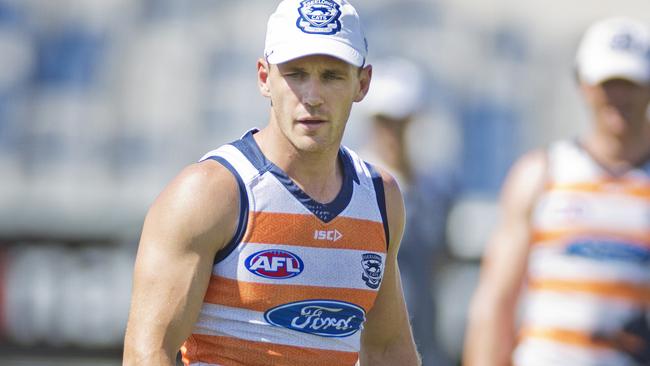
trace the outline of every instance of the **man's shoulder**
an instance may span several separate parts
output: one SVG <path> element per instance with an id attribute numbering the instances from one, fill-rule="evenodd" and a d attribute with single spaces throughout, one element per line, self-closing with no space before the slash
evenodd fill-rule
<path id="1" fill-rule="evenodd" d="M 251 129 L 247 130 L 245 134 L 238 138 L 225 143 L 205 153 L 198 161 L 201 162 L 208 159 L 215 158 L 221 156 L 228 155 L 234 151 L 240 150 L 240 149 L 245 143 L 254 133 L 259 131 L 256 127 Z"/>
<path id="2" fill-rule="evenodd" d="M 529 150 L 516 160 L 511 170 L 522 175 L 528 176 L 532 174 L 538 175 L 543 173 L 546 169 L 550 149 L 552 149 L 552 145 L 551 147 L 546 147 Z"/>
<path id="3" fill-rule="evenodd" d="M 172 207 L 176 212 L 195 213 L 206 210 L 222 208 L 227 209 L 236 204 L 238 185 L 235 177 L 226 167 L 212 160 L 207 160 L 186 166 L 165 188 L 155 201 L 152 208 L 161 207 L 166 210 Z M 215 202 L 217 203 L 207 206 L 201 202 Z"/>
<path id="4" fill-rule="evenodd" d="M 187 166 L 173 179 L 156 199 L 148 211 L 145 226 L 148 232 L 162 232 L 167 233 L 177 241 L 179 246 L 203 243 L 208 239 L 210 247 L 217 250 L 223 246 L 232 235 L 236 227 L 238 211 L 239 194 L 236 180 L 226 168 L 213 161 L 206 161 Z"/>
<path id="5" fill-rule="evenodd" d="M 384 194 L 386 205 L 388 211 L 394 210 L 403 211 L 403 194 L 397 179 L 396 179 L 394 175 L 384 168 L 380 166 L 374 166 L 376 174 L 381 180 L 383 187 Z M 398 215 L 404 215 L 402 213 Z"/>
<path id="6" fill-rule="evenodd" d="M 366 168 L 371 175 L 376 178 L 379 177 L 384 181 L 391 180 L 395 180 L 394 176 L 386 169 L 382 167 L 382 162 L 372 151 L 368 150 L 361 150 L 357 152 L 353 150 L 346 146 L 342 146 L 341 149 L 347 153 L 351 158 L 353 163 L 357 164 Z"/>
<path id="7" fill-rule="evenodd" d="M 208 159 L 189 165 L 183 169 L 176 178 L 178 184 L 186 187 L 198 193 L 217 193 L 224 190 L 233 189 L 237 189 L 237 182 L 233 172 L 220 162 L 212 159 Z"/>
<path id="8" fill-rule="evenodd" d="M 544 149 L 535 149 L 526 153 L 517 160 L 513 165 L 502 187 L 501 198 L 502 205 L 509 207 L 511 211 L 524 215 L 528 218 L 535 203 L 544 190 L 548 180 L 548 152 Z"/>

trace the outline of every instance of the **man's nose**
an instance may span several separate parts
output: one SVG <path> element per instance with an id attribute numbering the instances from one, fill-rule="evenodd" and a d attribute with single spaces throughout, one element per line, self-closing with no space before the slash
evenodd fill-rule
<path id="1" fill-rule="evenodd" d="M 303 104 L 313 107 L 317 107 L 323 103 L 322 92 L 322 85 L 320 81 L 316 78 L 309 78 L 304 85 L 303 96 L 302 100 Z"/>

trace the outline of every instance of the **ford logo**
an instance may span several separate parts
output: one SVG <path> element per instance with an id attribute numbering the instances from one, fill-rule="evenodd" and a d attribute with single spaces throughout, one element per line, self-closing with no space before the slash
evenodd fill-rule
<path id="1" fill-rule="evenodd" d="M 297 276 L 303 271 L 304 267 L 303 261 L 295 254 L 288 251 L 276 249 L 258 251 L 250 256 L 245 260 L 245 267 L 252 273 L 262 277 L 274 279 L 285 279 Z"/>
<path id="2" fill-rule="evenodd" d="M 596 260 L 609 261 L 623 261 L 644 264 L 650 262 L 650 250 L 640 246 L 624 242 L 593 240 L 584 240 L 570 243 L 565 250 L 568 255 L 584 257 Z"/>
<path id="3" fill-rule="evenodd" d="M 360 306 L 345 302 L 330 300 L 307 300 L 280 305 L 265 312 L 264 316 L 266 321 L 273 325 L 297 331 L 327 337 L 346 337 L 351 335 L 362 329 L 362 325 L 365 320 L 365 312 Z"/>

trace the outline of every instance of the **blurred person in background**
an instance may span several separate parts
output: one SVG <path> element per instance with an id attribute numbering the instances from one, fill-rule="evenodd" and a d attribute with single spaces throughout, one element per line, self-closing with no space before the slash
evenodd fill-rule
<path id="1" fill-rule="evenodd" d="M 369 142 L 360 153 L 364 158 L 385 168 L 396 178 L 404 196 L 406 212 L 406 224 L 398 261 L 400 269 L 406 302 L 411 319 L 415 341 L 422 356 L 423 365 L 442 365 L 449 364 L 436 344 L 434 329 L 435 316 L 433 296 L 433 278 L 435 265 L 441 258 L 444 247 L 446 221 L 453 195 L 450 175 L 434 174 L 429 170 L 415 164 L 409 153 L 410 149 L 407 132 L 413 121 L 423 114 L 426 90 L 425 73 L 414 63 L 404 58 L 389 58 L 373 62 L 373 87 L 359 107 L 370 121 Z"/>
<path id="2" fill-rule="evenodd" d="M 528 153 L 513 166 L 504 186 L 501 199 L 502 216 L 486 251 L 480 282 L 471 305 L 464 355 L 464 363 L 469 366 L 536 365 L 607 366 L 650 365 L 650 336 L 647 316 L 650 299 L 650 125 L 646 116 L 650 99 L 650 31 L 647 25 L 628 18 L 609 18 L 593 24 L 583 36 L 576 57 L 577 79 L 593 121 L 591 130 L 581 138 L 556 142 L 546 149 Z"/>
<path id="3" fill-rule="evenodd" d="M 361 365 L 419 365 L 402 293 L 397 258 L 404 222 L 403 200 L 397 184 L 392 176 L 360 159 L 354 152 L 340 145 L 352 104 L 363 99 L 370 85 L 372 67 L 366 64 L 367 45 L 356 10 L 346 0 L 284 0 L 269 18 L 264 56 L 257 63 L 258 88 L 271 102 L 268 125 L 261 130 L 251 130 L 240 139 L 207 154 L 199 162 L 185 169 L 157 198 L 146 217 L 136 261 L 132 302 L 125 340 L 124 365 L 172 365 L 180 348 L 186 365 L 354 365 L 359 360 Z"/>

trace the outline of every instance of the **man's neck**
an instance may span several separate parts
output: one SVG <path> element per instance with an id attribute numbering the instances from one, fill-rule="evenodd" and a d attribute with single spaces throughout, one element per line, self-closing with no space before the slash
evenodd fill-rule
<path id="1" fill-rule="evenodd" d="M 372 148 L 374 153 L 389 170 L 394 174 L 399 175 L 404 183 L 409 183 L 412 179 L 412 169 L 405 140 L 403 133 L 397 133 L 381 128 L 377 128 L 374 132 L 375 134 Z"/>
<path id="2" fill-rule="evenodd" d="M 621 137 L 595 132 L 589 135 L 584 141 L 585 147 L 598 161 L 606 167 L 616 171 L 627 170 L 642 163 L 650 157 L 650 122 L 647 127 L 637 134 L 631 134 L 622 138 Z"/>
<path id="3" fill-rule="evenodd" d="M 285 136 L 268 127 L 253 135 L 264 156 L 285 172 L 289 178 L 314 200 L 323 203 L 328 203 L 334 200 L 341 189 L 343 181 L 343 167 L 338 158 L 338 148 L 314 152 L 298 150 Z"/>

